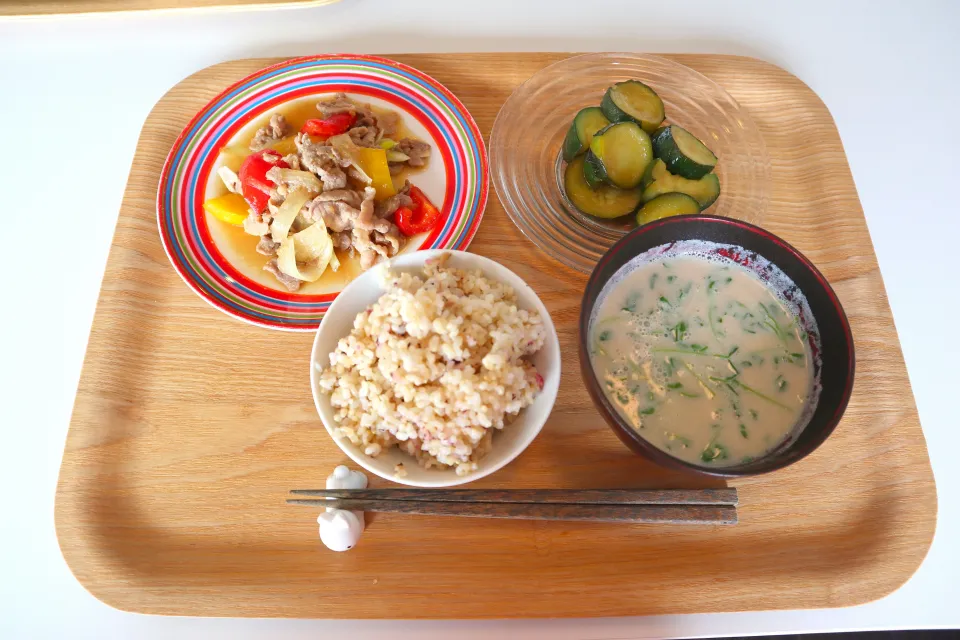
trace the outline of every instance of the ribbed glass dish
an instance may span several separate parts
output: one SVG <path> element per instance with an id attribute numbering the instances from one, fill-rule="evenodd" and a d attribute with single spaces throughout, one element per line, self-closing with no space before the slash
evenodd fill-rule
<path id="1" fill-rule="evenodd" d="M 507 213 L 523 234 L 554 258 L 575 269 L 589 273 L 603 253 L 636 224 L 631 216 L 606 221 L 580 213 L 567 199 L 562 190 L 564 164 L 560 153 L 564 136 L 578 110 L 590 106 L 598 106 L 608 86 L 632 78 L 651 86 L 664 101 L 667 122 L 678 124 L 699 138 L 720 158 L 715 171 L 720 179 L 721 196 L 707 211 L 711 213 L 761 223 L 770 192 L 770 166 L 763 138 L 749 114 L 719 85 L 684 65 L 657 56 L 626 53 L 598 53 L 572 57 L 544 68 L 518 87 L 504 104 L 497 117 L 490 138 L 492 182 Z"/>

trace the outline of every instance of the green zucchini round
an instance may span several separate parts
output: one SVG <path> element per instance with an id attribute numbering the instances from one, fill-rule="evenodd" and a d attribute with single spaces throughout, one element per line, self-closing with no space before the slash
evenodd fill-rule
<path id="1" fill-rule="evenodd" d="M 567 197 L 574 206 L 583 213 L 596 217 L 608 219 L 620 217 L 634 212 L 642 200 L 642 190 L 638 188 L 627 190 L 620 189 L 603 183 L 596 189 L 590 187 L 584 176 L 584 156 L 579 156 L 566 166 L 564 177 L 564 190 Z"/>
<path id="2" fill-rule="evenodd" d="M 670 172 L 682 177 L 694 180 L 699 179 L 711 172 L 717 164 L 717 156 L 697 138 L 681 127 L 674 124 L 657 130 L 652 139 L 653 146 L 657 157 L 663 160 Z"/>
<path id="3" fill-rule="evenodd" d="M 701 212 L 714 203 L 720 194 L 720 182 L 716 174 L 710 173 L 698 180 L 691 180 L 668 173 L 664 176 L 657 177 L 657 168 L 653 170 L 654 180 L 644 188 L 643 201 L 646 203 L 663 194 L 676 192 L 685 194 L 695 199 L 699 203 Z"/>
<path id="4" fill-rule="evenodd" d="M 700 209 L 699 203 L 689 195 L 681 193 L 667 193 L 656 197 L 644 204 L 637 214 L 636 219 L 639 226 L 662 218 L 680 215 L 689 215 L 699 213 Z"/>
<path id="5" fill-rule="evenodd" d="M 564 161 L 569 162 L 588 149 L 591 141 L 595 133 L 610 124 L 609 120 L 604 116 L 602 110 L 598 107 L 589 107 L 580 110 L 576 115 L 567 132 L 563 146 L 563 155 Z"/>
<path id="6" fill-rule="evenodd" d="M 583 169 L 584 177 L 588 185 L 592 188 L 597 188 L 608 181 L 607 173 L 602 163 L 599 159 L 592 151 L 588 150 L 584 158 L 584 162 Z"/>
<path id="7" fill-rule="evenodd" d="M 640 185 L 648 167 L 654 161 L 653 148 L 649 136 L 640 126 L 633 122 L 612 123 L 596 133 L 591 142 L 589 155 L 593 156 L 589 162 L 600 166 L 596 168 L 597 175 L 603 175 L 611 185 L 624 189 L 631 189 Z"/>
<path id="8" fill-rule="evenodd" d="M 658 128 L 665 118 L 665 109 L 662 101 L 654 90 L 641 82 L 634 80 L 629 80 L 612 85 L 606 92 L 601 102 L 601 109 L 606 118 L 612 122 L 621 122 L 632 121 L 637 123 L 649 134 L 653 133 Z"/>

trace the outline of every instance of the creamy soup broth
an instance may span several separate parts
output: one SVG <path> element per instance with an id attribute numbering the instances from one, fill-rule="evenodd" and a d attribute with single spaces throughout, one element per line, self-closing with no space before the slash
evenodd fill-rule
<path id="1" fill-rule="evenodd" d="M 590 325 L 591 363 L 609 398 L 623 418 L 647 441 L 676 457 L 699 465 L 722 466 L 741 464 L 763 455 L 791 436 L 813 397 L 813 365 L 806 333 L 781 300 L 754 273 L 737 264 L 684 255 L 642 263 L 611 280 Z"/>

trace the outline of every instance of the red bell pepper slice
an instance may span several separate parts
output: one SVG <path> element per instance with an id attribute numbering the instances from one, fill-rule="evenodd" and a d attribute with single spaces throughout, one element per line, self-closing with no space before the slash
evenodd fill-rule
<path id="1" fill-rule="evenodd" d="M 241 185 L 241 193 L 251 207 L 258 213 L 262 213 L 267 207 L 273 185 L 271 181 L 266 178 L 266 173 L 273 167 L 289 168 L 288 164 L 283 160 L 277 151 L 267 149 L 250 154 L 246 157 L 238 173 Z"/>
<path id="2" fill-rule="evenodd" d="M 349 130 L 356 120 L 356 113 L 345 112 L 336 114 L 324 119 L 310 119 L 306 121 L 301 129 L 301 132 L 316 137 L 325 138 L 344 133 Z"/>
<path id="3" fill-rule="evenodd" d="M 441 220 L 441 213 L 429 200 L 418 187 L 412 186 L 409 193 L 413 203 L 411 207 L 401 207 L 395 212 L 394 220 L 401 232 L 407 237 L 431 231 Z"/>

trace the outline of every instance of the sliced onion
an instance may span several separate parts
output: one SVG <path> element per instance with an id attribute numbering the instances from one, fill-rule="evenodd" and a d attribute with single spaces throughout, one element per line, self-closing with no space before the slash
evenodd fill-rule
<path id="1" fill-rule="evenodd" d="M 287 237 L 282 241 L 277 254 L 279 271 L 303 281 L 310 282 L 316 281 L 336 257 L 332 240 L 324 224 L 316 223 L 297 233 Z"/>
<path id="2" fill-rule="evenodd" d="M 302 190 L 298 190 L 288 194 L 286 198 L 279 208 L 270 226 L 271 234 L 274 242 L 283 242 L 288 236 L 291 227 L 297 215 L 305 204 L 311 199 L 312 195 Z"/>
<path id="3" fill-rule="evenodd" d="M 372 180 L 362 167 L 360 160 L 359 148 L 347 133 L 329 137 L 326 143 L 335 149 L 340 157 L 356 170 L 360 177 L 361 181 L 367 184 L 371 184 Z"/>
<path id="4" fill-rule="evenodd" d="M 268 179 L 278 185 L 286 182 L 291 189 L 301 189 L 312 192 L 317 193 L 321 192 L 323 187 L 321 181 L 312 172 L 279 167 L 273 167 L 266 174 Z"/>
<path id="5" fill-rule="evenodd" d="M 217 171 L 218 175 L 228 191 L 232 193 L 242 193 L 242 186 L 239 178 L 236 172 L 226 166 L 221 166 Z"/>

